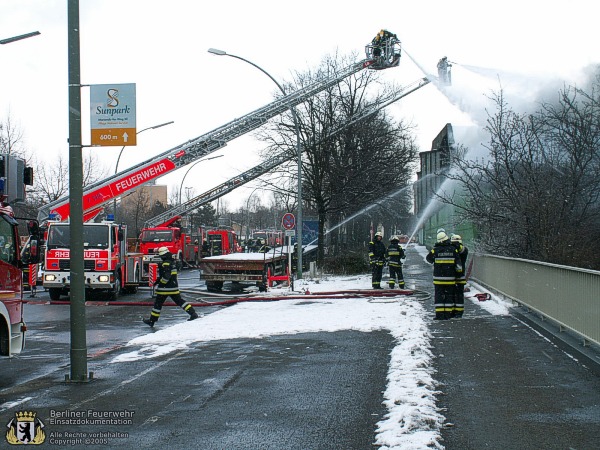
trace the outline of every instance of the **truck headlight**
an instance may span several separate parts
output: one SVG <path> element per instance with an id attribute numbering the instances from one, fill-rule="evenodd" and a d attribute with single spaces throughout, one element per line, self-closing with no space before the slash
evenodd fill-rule
<path id="1" fill-rule="evenodd" d="M 44 280 L 47 281 L 54 281 L 56 280 L 56 276 L 53 274 L 45 274 L 44 276 Z"/>
<path id="2" fill-rule="evenodd" d="M 109 275 L 101 275 L 98 277 L 98 281 L 101 282 L 108 282 L 109 280 Z"/>

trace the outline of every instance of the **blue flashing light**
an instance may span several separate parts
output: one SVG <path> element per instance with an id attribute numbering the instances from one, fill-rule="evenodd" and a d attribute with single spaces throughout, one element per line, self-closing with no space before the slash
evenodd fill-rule
<path id="1" fill-rule="evenodd" d="M 57 214 L 55 213 L 50 213 L 48 217 L 49 220 L 56 220 L 57 218 Z"/>
<path id="2" fill-rule="evenodd" d="M 106 220 L 109 221 L 114 221 L 115 219 L 115 218 L 114 214 L 107 214 Z"/>

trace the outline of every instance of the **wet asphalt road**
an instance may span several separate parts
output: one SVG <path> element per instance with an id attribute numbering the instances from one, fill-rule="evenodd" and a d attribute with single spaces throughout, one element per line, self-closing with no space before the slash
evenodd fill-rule
<path id="1" fill-rule="evenodd" d="M 69 305 L 48 305 L 47 294 L 39 293 L 37 298 L 25 307 L 29 330 L 27 348 L 21 356 L 2 361 L 0 383 L 0 419 L 8 423 L 16 411 L 34 410 L 43 421 L 49 434 L 41 447 L 66 446 L 73 448 L 143 448 L 258 449 L 370 448 L 375 437 L 375 426 L 386 411 L 382 404 L 390 353 L 393 347 L 393 340 L 387 332 L 364 333 L 349 331 L 333 333 L 312 333 L 256 339 L 245 339 L 197 344 L 185 350 L 157 358 L 118 364 L 109 363 L 130 339 L 152 331 L 140 321 L 149 314 L 150 306 L 113 306 L 102 302 L 86 307 L 87 325 L 88 370 L 94 373 L 90 383 L 64 383 L 70 369 Z M 118 425 L 58 424 L 55 416 L 90 411 L 133 412 L 132 422 Z M 164 327 L 187 318 L 177 307 L 164 307 L 159 324 Z M 134 302 L 149 302 L 149 291 L 141 291 L 137 294 L 119 299 Z M 189 272 L 183 272 L 181 279 L 182 287 L 198 284 Z M 113 433 L 106 443 L 94 440 L 98 433 Z M 200 313 L 209 314 L 223 307 L 198 307 Z"/>
<path id="2" fill-rule="evenodd" d="M 375 425 L 386 413 L 381 403 L 393 341 L 386 332 L 363 333 L 348 331 L 209 342 L 158 358 L 115 364 L 110 363 L 129 339 L 151 331 L 141 323 L 151 306 L 90 306 L 86 309 L 87 319 L 88 370 L 95 372 L 93 382 L 68 384 L 70 338 L 68 305 L 28 304 L 26 310 L 29 332 L 26 352 L 16 358 L 0 360 L 0 420 L 6 423 L 20 410 L 35 410 L 46 425 L 47 441 L 39 447 L 103 448 L 242 449 L 370 449 L 375 439 Z M 442 445 L 449 449 L 597 449 L 600 432 L 600 376 L 589 364 L 516 315 L 491 317 L 479 304 L 468 302 L 465 319 L 431 323 L 432 343 L 439 392 L 438 404 L 447 420 L 442 430 Z M 111 411 L 130 416 L 130 423 L 73 425 L 52 423 L 53 416 L 74 412 L 85 414 L 89 411 Z M 405 270 L 409 288 L 431 291 L 431 270 L 418 255 L 409 253 Z M 168 306 L 161 317 L 162 326 L 186 319 L 182 310 Z M 181 275 L 181 286 L 198 284 L 191 271 Z M 149 301 L 149 291 L 141 291 L 130 300 L 140 302 Z M 206 315 L 222 307 L 210 306 L 200 310 Z"/>

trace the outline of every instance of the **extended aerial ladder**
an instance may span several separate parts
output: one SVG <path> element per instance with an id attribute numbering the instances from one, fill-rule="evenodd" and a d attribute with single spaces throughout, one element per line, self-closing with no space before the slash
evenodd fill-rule
<path id="1" fill-rule="evenodd" d="M 263 161 L 258 165 L 203 193 L 189 200 L 146 221 L 144 227 L 148 228 L 162 226 L 168 226 L 189 212 L 221 197 L 241 186 L 267 173 L 282 164 L 297 157 L 294 152 L 285 151 Z M 402 98 L 430 83 L 429 79 L 424 77 L 397 90 L 380 101 L 352 117 L 346 122 L 323 137 L 319 141 L 331 138 L 353 124 L 365 119 Z"/>
<path id="2" fill-rule="evenodd" d="M 365 59 L 353 64 L 323 80 L 318 81 L 278 99 L 271 103 L 240 118 L 234 120 L 214 130 L 171 149 L 155 157 L 109 177 L 84 189 L 82 202 L 84 217 L 92 210 L 98 210 L 103 205 L 120 197 L 127 192 L 197 160 L 225 146 L 230 141 L 260 127 L 272 118 L 305 101 L 349 76 L 369 67 L 380 69 L 385 63 L 383 58 L 379 57 L 375 59 Z M 52 213 L 53 220 L 66 221 L 70 215 L 70 202 L 67 196 L 43 206 L 38 211 L 39 221 L 46 221 Z"/>

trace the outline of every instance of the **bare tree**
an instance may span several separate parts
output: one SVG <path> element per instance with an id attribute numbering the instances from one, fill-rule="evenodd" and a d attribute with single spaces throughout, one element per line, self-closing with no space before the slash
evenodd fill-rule
<path id="1" fill-rule="evenodd" d="M 408 127 L 401 123 L 396 123 L 382 111 L 339 131 L 351 118 L 376 103 L 393 88 L 380 85 L 375 71 L 362 71 L 347 78 L 306 101 L 296 109 L 300 124 L 301 144 L 305 151 L 302 166 L 303 201 L 317 212 L 319 223 L 319 262 L 324 258 L 325 225 L 328 221 L 334 224 L 381 199 L 407 183 L 413 170 L 417 152 Z M 295 129 L 292 114 L 287 114 L 279 121 L 274 122 L 268 130 L 259 132 L 258 136 L 270 144 L 269 151 L 280 152 L 282 148 L 295 153 Z M 345 57 L 335 55 L 324 59 L 316 71 L 297 73 L 294 81 L 286 86 L 287 91 L 301 88 L 322 79 L 355 61 L 356 55 Z M 288 177 L 294 172 L 293 163 L 278 169 L 280 174 Z"/>
<path id="2" fill-rule="evenodd" d="M 453 196 L 445 195 L 442 200 L 455 206 L 466 219 L 474 223 L 478 231 L 478 242 L 482 249 L 494 253 L 582 267 L 600 268 L 600 259 L 588 241 L 600 238 L 600 179 L 597 175 L 600 169 L 600 118 L 599 85 L 597 77 L 590 91 L 564 86 L 555 102 L 543 102 L 534 114 L 518 114 L 508 106 L 501 91 L 492 97 L 497 111 L 488 116 L 486 130 L 489 134 L 488 157 L 484 159 L 470 160 L 460 155 L 455 155 L 452 169 L 447 176 L 461 187 Z"/>
<path id="3" fill-rule="evenodd" d="M 0 122 L 0 153 L 1 153 L 17 157 L 27 160 L 30 158 L 24 144 L 24 134 L 17 124 L 13 121 L 9 112 L 4 122 Z"/>
<path id="4" fill-rule="evenodd" d="M 32 201 L 37 204 L 43 204 L 52 202 L 62 197 L 68 196 L 69 190 L 69 168 L 68 163 L 63 156 L 58 156 L 53 164 L 36 162 L 34 170 L 34 185 L 32 191 L 33 197 Z M 97 156 L 92 153 L 86 153 L 83 158 L 83 186 L 86 187 L 106 177 L 107 173 L 106 169 L 101 165 Z"/>

